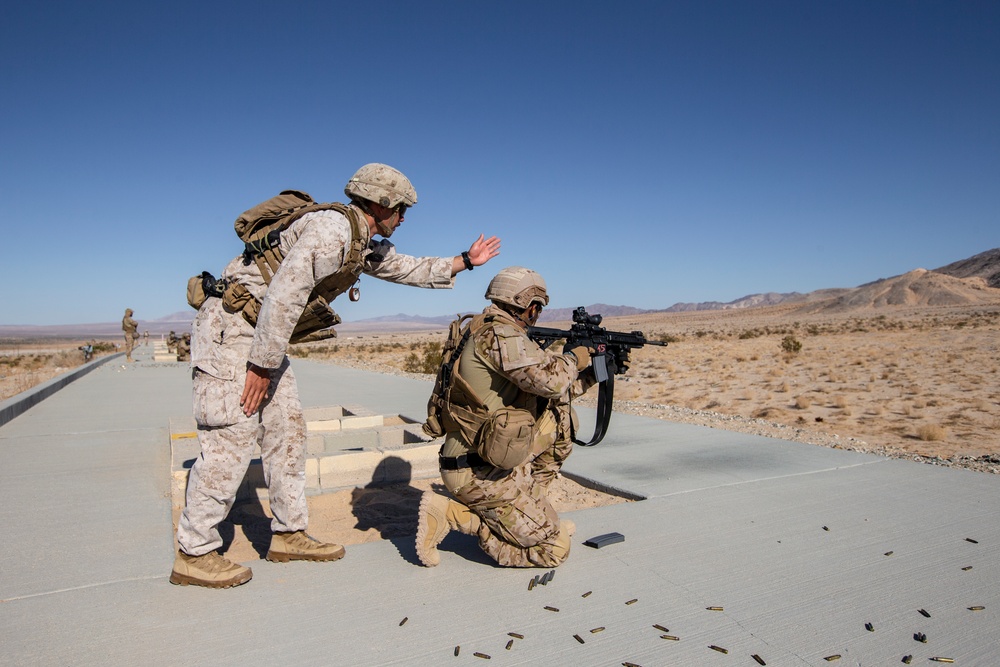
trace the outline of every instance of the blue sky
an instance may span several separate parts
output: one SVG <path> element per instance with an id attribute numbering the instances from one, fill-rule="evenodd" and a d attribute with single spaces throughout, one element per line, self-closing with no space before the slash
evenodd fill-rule
<path id="1" fill-rule="evenodd" d="M 305 189 L 320 201 L 343 200 L 343 184 L 361 164 L 376 161 L 391 164 L 411 177 L 421 200 L 392 239 L 402 253 L 454 256 L 482 232 L 503 238 L 503 254 L 486 267 L 461 275 L 454 291 L 419 290 L 363 279 L 361 302 L 336 301 L 335 307 L 347 321 L 396 313 L 435 315 L 480 309 L 488 279 L 504 265 L 529 265 L 547 278 L 554 308 L 600 302 L 662 309 L 680 301 L 729 301 L 751 293 L 849 287 L 919 268 L 934 268 L 1000 245 L 1000 3 L 992 2 L 397 2 L 41 2 L 7 3 L 0 12 L 0 187 L 5 283 L 0 324 L 46 324 L 115 321 L 128 306 L 143 320 L 185 310 L 185 280 L 205 269 L 217 274 L 241 247 L 231 225 L 238 213 L 285 188 Z"/>

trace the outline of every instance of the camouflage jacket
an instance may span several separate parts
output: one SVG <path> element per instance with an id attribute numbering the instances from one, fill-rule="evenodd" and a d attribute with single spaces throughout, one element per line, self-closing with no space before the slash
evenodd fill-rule
<path id="1" fill-rule="evenodd" d="M 344 216 L 331 209 L 306 214 L 281 233 L 280 243 L 284 258 L 270 285 L 266 286 L 256 264 L 245 265 L 241 256 L 237 257 L 223 271 L 223 279 L 240 281 L 255 297 L 263 301 L 249 355 L 249 362 L 264 368 L 276 369 L 284 358 L 292 332 L 314 287 L 325 278 L 333 274 L 343 265 L 351 238 L 350 224 Z M 452 288 L 455 279 L 451 274 L 452 258 L 426 257 L 419 258 L 396 253 L 394 246 L 388 240 L 375 241 L 368 239 L 369 247 L 375 255 L 383 257 L 382 261 L 366 261 L 364 273 L 387 281 L 425 288 Z"/>

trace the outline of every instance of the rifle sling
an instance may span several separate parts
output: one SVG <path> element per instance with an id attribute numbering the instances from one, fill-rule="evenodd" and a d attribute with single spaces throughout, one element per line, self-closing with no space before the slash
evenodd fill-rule
<path id="1" fill-rule="evenodd" d="M 614 390 L 614 372 L 608 372 L 606 378 L 599 383 L 595 431 L 589 442 L 584 442 L 576 437 L 575 430 L 571 428 L 571 439 L 575 444 L 586 447 L 593 446 L 600 443 L 607 431 L 612 414 Z"/>

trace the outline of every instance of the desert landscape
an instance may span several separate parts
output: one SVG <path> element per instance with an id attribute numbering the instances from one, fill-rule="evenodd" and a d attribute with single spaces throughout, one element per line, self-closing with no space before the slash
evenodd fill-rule
<path id="1" fill-rule="evenodd" d="M 648 346 L 633 352 L 629 371 L 615 377 L 615 411 L 687 423 L 996 474 L 1000 472 L 1000 446 L 995 435 L 1000 425 L 1000 270 L 1000 251 L 989 251 L 987 262 L 966 260 L 935 271 L 918 270 L 858 287 L 782 296 L 778 305 L 713 304 L 711 309 L 690 308 L 605 317 L 603 326 L 613 331 L 642 331 L 651 340 L 667 342 L 667 347 Z M 401 331 L 382 322 L 345 326 L 338 339 L 292 346 L 292 357 L 432 381 L 439 365 L 447 329 L 436 324 Z M 353 489 L 310 498 L 311 531 L 322 539 L 348 544 L 413 535 L 419 493 L 435 487 L 436 480 L 417 480 L 400 487 Z M 83 362 L 74 342 L 6 340 L 0 346 L 0 386 L 7 397 Z M 266 505 L 240 504 L 223 527 L 230 559 L 252 561 L 266 551 L 269 530 Z M 563 477 L 553 488 L 553 503 L 561 512 L 626 500 L 584 488 Z M 576 402 L 589 407 L 596 404 L 596 389 Z M 543 326 L 567 329 L 571 322 L 548 319 Z M 608 439 L 601 446 L 613 446 L 614 418 Z M 590 435 L 592 424 L 582 424 L 584 438 Z M 940 272 L 953 266 L 955 275 Z"/>
<path id="2" fill-rule="evenodd" d="M 1000 473 L 1000 450 L 995 433 L 1000 425 L 1000 384 L 998 344 L 1000 329 L 1000 291 L 980 278 L 959 278 L 919 269 L 904 275 L 849 290 L 816 293 L 775 306 L 682 312 L 662 312 L 606 318 L 602 326 L 619 331 L 641 330 L 652 340 L 668 341 L 668 347 L 645 347 L 633 353 L 630 371 L 616 378 L 615 411 L 747 432 L 804 442 Z M 445 330 L 417 333 L 359 334 L 294 348 L 296 356 L 380 372 L 413 374 L 431 379 L 446 334 Z M 596 389 L 579 401 L 592 406 L 596 400 Z M 569 322 L 544 322 L 545 326 L 569 327 Z"/>

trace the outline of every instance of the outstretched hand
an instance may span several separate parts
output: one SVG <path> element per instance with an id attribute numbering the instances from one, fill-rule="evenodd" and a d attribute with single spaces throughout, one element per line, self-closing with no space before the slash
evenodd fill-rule
<path id="1" fill-rule="evenodd" d="M 484 235 L 481 233 L 477 240 L 473 242 L 468 252 L 469 258 L 473 266 L 481 266 L 499 254 L 501 243 L 500 239 L 494 236 L 484 240 Z"/>

